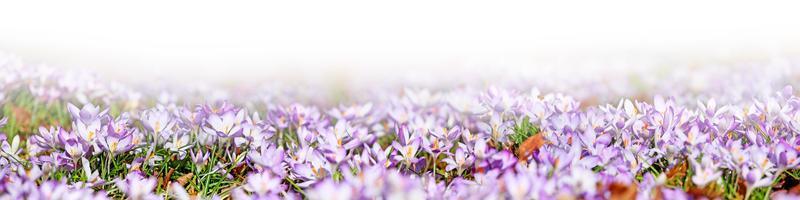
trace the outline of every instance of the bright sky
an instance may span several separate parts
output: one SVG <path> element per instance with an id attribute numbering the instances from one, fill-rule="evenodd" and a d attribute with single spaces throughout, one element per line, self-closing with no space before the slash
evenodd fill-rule
<path id="1" fill-rule="evenodd" d="M 287 1 L 264 3 L 226 1 L 224 5 L 195 1 L 134 1 L 122 3 L 107 1 L 56 2 L 22 1 L 0 3 L 0 51 L 17 55 L 29 63 L 42 63 L 58 66 L 91 68 L 111 77 L 123 79 L 152 80 L 171 78 L 178 80 L 208 80 L 222 82 L 237 80 L 276 78 L 287 79 L 327 77 L 331 74 L 357 74 L 379 78 L 417 70 L 442 71 L 457 68 L 463 71 L 477 71 L 486 67 L 533 68 L 545 63 L 577 60 L 647 58 L 689 58 L 693 59 L 783 55 L 797 55 L 800 42 L 800 3 L 760 1 L 676 1 L 654 2 L 636 1 L 546 2 L 474 1 Z"/>

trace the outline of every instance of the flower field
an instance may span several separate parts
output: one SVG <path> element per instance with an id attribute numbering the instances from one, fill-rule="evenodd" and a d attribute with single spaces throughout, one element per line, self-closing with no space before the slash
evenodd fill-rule
<path id="1" fill-rule="evenodd" d="M 2 104 L 2 134 L 0 138 L 0 199 L 403 199 L 800 199 L 800 137 L 800 98 L 793 87 L 800 72 L 791 63 L 780 68 L 742 67 L 724 71 L 699 69 L 691 80 L 703 80 L 708 87 L 696 87 L 679 69 L 653 81 L 646 79 L 594 79 L 588 76 L 582 81 L 565 81 L 555 78 L 525 78 L 485 87 L 391 87 L 354 90 L 332 98 L 323 91 L 300 87 L 272 88 L 239 94 L 216 96 L 213 90 L 185 90 L 138 87 L 110 81 L 89 73 L 27 65 L 11 58 L 0 61 L 0 97 Z M 632 75 L 643 78 L 649 71 Z"/>

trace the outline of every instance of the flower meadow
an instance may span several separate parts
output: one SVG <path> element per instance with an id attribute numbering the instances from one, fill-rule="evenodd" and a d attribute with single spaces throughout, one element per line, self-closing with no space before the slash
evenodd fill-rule
<path id="1" fill-rule="evenodd" d="M 793 199 L 800 198 L 800 158 L 800 98 L 793 87 L 794 67 L 766 70 L 755 65 L 722 72 L 711 70 L 697 73 L 714 86 L 700 89 L 680 80 L 654 82 L 666 84 L 644 92 L 630 88 L 643 80 L 607 82 L 590 79 L 566 82 L 558 87 L 541 82 L 560 80 L 510 81 L 489 87 L 409 88 L 368 88 L 370 92 L 351 92 L 338 99 L 322 97 L 324 92 L 299 86 L 277 89 L 272 87 L 244 94 L 215 97 L 213 90 L 182 90 L 131 86 L 106 80 L 90 73 L 26 65 L 16 59 L 6 58 L 0 62 L 0 95 L 3 117 L 0 138 L 0 199 Z"/>

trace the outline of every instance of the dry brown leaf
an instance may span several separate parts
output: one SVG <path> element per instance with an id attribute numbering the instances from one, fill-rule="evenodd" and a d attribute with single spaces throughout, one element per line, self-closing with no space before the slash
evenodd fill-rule
<path id="1" fill-rule="evenodd" d="M 614 182 L 616 183 L 612 183 L 609 187 L 609 190 L 611 194 L 609 199 L 614 200 L 621 200 L 636 199 L 636 196 L 638 188 L 635 184 L 625 184 Z"/>
<path id="2" fill-rule="evenodd" d="M 682 162 L 669 170 L 668 169 L 667 176 L 667 180 L 670 180 L 677 177 L 684 177 L 688 168 L 688 166 L 687 162 Z"/>
<path id="3" fill-rule="evenodd" d="M 569 137 L 568 135 L 567 144 L 572 145 L 573 138 L 571 135 Z"/>
<path id="4" fill-rule="evenodd" d="M 537 150 L 547 143 L 542 133 L 540 133 L 533 136 L 527 138 L 524 142 L 520 144 L 519 148 L 517 150 L 518 159 L 521 160 L 527 160 L 528 156 L 530 156 L 533 152 Z"/>
<path id="5" fill-rule="evenodd" d="M 177 179 L 177 181 L 181 186 L 185 186 L 188 181 L 193 177 L 193 173 L 187 173 L 189 174 L 185 174 Z"/>
<path id="6" fill-rule="evenodd" d="M 486 171 L 484 167 L 476 167 L 474 171 L 476 173 L 485 173 L 485 171 Z"/>
<path id="7" fill-rule="evenodd" d="M 196 196 L 197 195 L 197 191 L 193 188 L 195 187 L 190 187 L 187 192 L 188 194 L 192 196 Z"/>
<path id="8" fill-rule="evenodd" d="M 788 190 L 789 193 L 794 194 L 800 194 L 800 184 L 799 184 L 797 185 L 796 185 Z"/>
<path id="9" fill-rule="evenodd" d="M 171 168 L 161 180 L 160 185 L 167 186 L 168 183 L 170 183 L 171 177 L 175 170 L 174 168 Z"/>
<path id="10" fill-rule="evenodd" d="M 721 188 L 718 188 L 716 184 L 711 184 L 703 188 L 699 188 L 695 187 L 688 190 L 687 193 L 692 196 L 696 199 L 718 199 L 722 197 L 723 192 Z"/>
<path id="11" fill-rule="evenodd" d="M 556 200 L 576 200 L 579 199 L 575 196 L 571 194 L 564 193 L 560 193 L 557 197 L 556 195 Z"/>
<path id="12" fill-rule="evenodd" d="M 657 186 L 653 189 L 653 193 L 651 197 L 654 199 L 652 200 L 663 200 L 663 194 L 661 190 L 664 188 L 661 186 Z"/>
<path id="13" fill-rule="evenodd" d="M 12 106 L 12 113 L 18 125 L 19 126 L 24 128 L 29 126 L 31 118 L 31 113 L 27 110 L 21 107 L 14 106 L 13 108 Z"/>
<path id="14" fill-rule="evenodd" d="M 746 194 L 746 188 L 747 188 L 745 180 L 743 178 L 739 177 L 737 180 L 738 189 L 737 193 L 738 193 L 740 197 L 744 197 Z"/>

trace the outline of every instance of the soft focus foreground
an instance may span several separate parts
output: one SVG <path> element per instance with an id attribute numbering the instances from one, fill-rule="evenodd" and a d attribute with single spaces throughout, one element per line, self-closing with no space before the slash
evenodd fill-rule
<path id="1" fill-rule="evenodd" d="M 800 100 L 792 86 L 800 75 L 800 64 L 791 60 L 774 60 L 767 62 L 663 69 L 602 76 L 592 73 L 561 76 L 546 73 L 512 76 L 483 85 L 467 84 L 468 77 L 456 86 L 407 85 L 359 86 L 278 86 L 269 82 L 257 87 L 222 88 L 206 87 L 129 86 L 87 73 L 27 65 L 14 58 L 4 57 L 0 59 L 0 94 L 3 112 L 0 161 L 0 199 L 204 199 L 208 198 L 259 199 L 678 199 L 710 198 L 737 199 L 788 199 L 799 198 Z"/>

